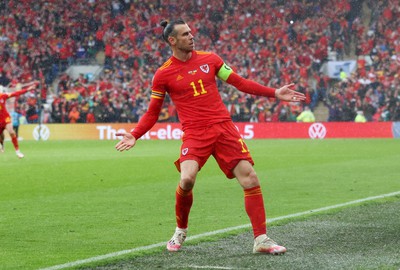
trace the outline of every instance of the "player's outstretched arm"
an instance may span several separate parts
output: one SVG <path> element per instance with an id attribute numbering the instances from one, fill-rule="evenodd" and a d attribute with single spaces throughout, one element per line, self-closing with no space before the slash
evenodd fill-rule
<path id="1" fill-rule="evenodd" d="M 300 92 L 291 89 L 295 84 L 289 84 L 277 89 L 265 86 L 258 83 L 252 80 L 244 78 L 232 71 L 227 78 L 226 82 L 234 86 L 239 90 L 243 92 L 258 96 L 273 97 L 277 98 L 284 101 L 304 101 L 306 98 L 304 94 Z"/>
<path id="2" fill-rule="evenodd" d="M 35 81 L 28 83 L 23 85 L 21 90 L 16 91 L 9 94 L 9 98 L 14 97 L 16 97 L 20 95 L 24 94 L 29 91 L 34 91 L 39 84 L 39 82 Z M 9 88 L 12 89 L 16 89 L 14 88 Z"/>
<path id="3" fill-rule="evenodd" d="M 115 147 L 117 150 L 121 152 L 125 150 L 128 150 L 135 146 L 136 142 L 136 138 L 130 133 L 128 132 L 124 132 L 126 133 L 117 133 L 116 136 L 121 136 L 123 137 L 120 142 L 117 143 Z"/>
<path id="4" fill-rule="evenodd" d="M 148 131 L 152 128 L 157 121 L 159 113 L 160 113 L 164 99 L 151 98 L 148 110 L 140 119 L 132 133 L 126 132 L 117 133 L 116 136 L 121 136 L 123 137 L 120 142 L 119 141 L 115 147 L 116 149 L 121 152 L 125 150 L 128 150 L 135 146 L 137 140 L 141 137 Z"/>

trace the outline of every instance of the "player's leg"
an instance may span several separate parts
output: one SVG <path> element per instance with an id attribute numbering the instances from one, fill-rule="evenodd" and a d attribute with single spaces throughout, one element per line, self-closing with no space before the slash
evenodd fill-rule
<path id="1" fill-rule="evenodd" d="M 225 122 L 219 125 L 221 132 L 218 143 L 215 146 L 214 156 L 221 169 L 228 178 L 236 178 L 244 191 L 245 209 L 248 215 L 252 225 L 254 237 L 254 245 L 253 252 L 261 252 L 271 254 L 280 254 L 286 252 L 285 248 L 278 245 L 266 236 L 266 217 L 262 193 L 259 180 L 253 167 L 254 163 L 246 144 L 241 137 L 237 129 L 232 122 Z"/>
<path id="2" fill-rule="evenodd" d="M 255 171 L 250 163 L 246 160 L 241 160 L 234 169 L 233 173 L 242 187 L 244 191 L 245 201 L 245 209 L 250 219 L 253 229 L 254 236 L 255 238 L 262 234 L 266 234 L 266 217 L 263 198 L 259 181 Z"/>
<path id="3" fill-rule="evenodd" d="M 218 143 L 215 146 L 214 156 L 221 169 L 228 178 L 237 178 L 244 191 L 245 205 L 245 209 L 248 215 L 252 225 L 255 238 L 266 233 L 266 221 L 264 205 L 259 180 L 252 166 L 254 163 L 247 147 L 233 123 L 229 122 L 218 125 L 220 134 Z"/>
<path id="4" fill-rule="evenodd" d="M 12 142 L 14 146 L 16 153 L 16 154 L 18 157 L 19 158 L 23 158 L 24 156 L 24 155 L 19 149 L 18 139 L 16 134 L 11 123 L 7 123 L 6 125 L 6 129 L 8 132 L 10 136 Z"/>
<path id="5" fill-rule="evenodd" d="M 174 163 L 181 174 L 180 182 L 176 190 L 176 203 L 175 207 L 177 227 L 174 235 L 167 245 L 167 249 L 171 251 L 175 251 L 179 250 L 186 237 L 187 232 L 189 215 L 193 201 L 193 195 L 192 190 L 195 184 L 197 175 L 208 159 L 213 151 L 213 144 L 216 139 L 215 133 L 208 129 L 203 128 L 199 129 L 191 129 L 186 131 L 182 139 L 181 152 L 179 159 Z"/>
<path id="6" fill-rule="evenodd" d="M 193 202 L 193 197 L 192 190 L 194 186 L 197 174 L 199 170 L 199 166 L 196 160 L 186 160 L 180 163 L 181 178 L 175 193 L 176 200 L 175 209 L 177 226 L 174 234 L 167 244 L 167 249 L 170 251 L 178 251 L 181 247 L 186 238 L 190 210 Z"/>
<path id="7" fill-rule="evenodd" d="M 245 209 L 250 219 L 252 225 L 254 237 L 254 242 L 253 253 L 282 254 L 286 252 L 286 248 L 278 245 L 271 239 L 267 237 L 266 230 L 266 216 L 263 197 L 258 177 L 251 163 L 246 160 L 241 160 L 233 170 L 233 173 L 244 190 L 245 204 Z"/>
<path id="8" fill-rule="evenodd" d="M 180 181 L 176 190 L 176 205 L 175 207 L 177 223 L 177 227 L 183 229 L 187 229 L 188 225 L 188 220 L 190 211 L 193 201 L 193 195 L 192 191 L 195 184 L 196 177 L 199 170 L 199 166 L 196 160 L 186 160 L 181 163 L 181 177 Z"/>

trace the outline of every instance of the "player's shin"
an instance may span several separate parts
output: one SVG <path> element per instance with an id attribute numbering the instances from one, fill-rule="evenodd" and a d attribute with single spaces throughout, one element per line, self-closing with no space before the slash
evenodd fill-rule
<path id="1" fill-rule="evenodd" d="M 14 134 L 9 135 L 11 136 L 11 140 L 13 145 L 14 145 L 15 150 L 18 151 L 19 149 L 18 139 L 16 135 Z"/>
<path id="2" fill-rule="evenodd" d="M 264 204 L 263 197 L 260 186 L 250 188 L 244 190 L 245 204 L 245 209 L 250 219 L 253 228 L 254 238 L 258 236 L 266 233 L 266 217 Z"/>
<path id="3" fill-rule="evenodd" d="M 193 195 L 192 190 L 183 190 L 179 184 L 176 190 L 176 203 L 175 207 L 177 226 L 178 228 L 185 229 L 188 227 L 188 220 L 190 211 L 193 201 Z"/>

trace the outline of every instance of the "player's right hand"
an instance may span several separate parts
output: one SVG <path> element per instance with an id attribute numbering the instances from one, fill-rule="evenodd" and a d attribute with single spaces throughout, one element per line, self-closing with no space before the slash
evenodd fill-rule
<path id="1" fill-rule="evenodd" d="M 121 141 L 117 143 L 115 147 L 118 151 L 122 152 L 122 151 L 131 149 L 136 143 L 136 139 L 131 133 L 127 132 L 123 133 L 116 133 L 116 136 L 121 137 L 122 135 L 122 137 Z"/>

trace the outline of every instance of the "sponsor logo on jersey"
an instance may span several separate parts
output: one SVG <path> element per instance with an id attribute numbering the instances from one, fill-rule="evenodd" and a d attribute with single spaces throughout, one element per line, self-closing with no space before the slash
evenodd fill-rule
<path id="1" fill-rule="evenodd" d="M 205 73 L 209 73 L 209 71 L 210 69 L 208 64 L 207 64 L 200 66 L 200 69 Z"/>
<path id="2" fill-rule="evenodd" d="M 176 81 L 182 80 L 184 77 L 180 75 L 178 75 L 176 79 Z"/>

